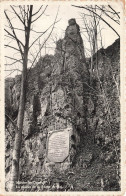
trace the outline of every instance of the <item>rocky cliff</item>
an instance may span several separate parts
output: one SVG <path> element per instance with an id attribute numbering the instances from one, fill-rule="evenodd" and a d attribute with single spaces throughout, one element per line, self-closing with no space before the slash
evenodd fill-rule
<path id="1" fill-rule="evenodd" d="M 38 177 L 44 184 L 40 190 L 98 190 L 102 186 L 104 190 L 114 190 L 119 189 L 119 147 L 120 143 L 119 124 L 120 126 L 119 81 L 120 49 L 118 40 L 111 46 L 106 49 L 101 49 L 93 57 L 93 69 L 90 68 L 90 61 L 86 62 L 84 51 L 83 41 L 80 34 L 80 29 L 75 19 L 71 19 L 65 33 L 64 39 L 58 41 L 56 46 L 55 55 L 48 55 L 41 57 L 35 67 L 28 71 L 27 90 L 27 95 L 25 111 L 23 135 L 20 163 L 20 175 L 19 180 L 23 181 L 27 180 L 36 182 Z M 5 82 L 5 90 L 6 114 L 12 118 L 15 123 L 17 118 L 20 93 L 20 86 L 21 76 L 19 75 L 14 78 L 8 78 Z M 8 184 L 10 175 L 13 144 L 15 132 L 14 126 L 10 120 L 6 117 L 6 152 L 5 156 L 6 164 L 6 180 Z M 115 182 L 111 185 L 111 180 L 108 180 L 111 172 L 114 176 Z M 111 170 L 108 173 L 99 171 L 104 165 L 104 170 Z M 38 190 L 36 185 L 32 190 L 33 192 Z M 80 181 L 76 181 L 79 174 Z M 93 173 L 93 169 L 97 170 Z M 58 179 L 61 175 L 62 179 Z"/>

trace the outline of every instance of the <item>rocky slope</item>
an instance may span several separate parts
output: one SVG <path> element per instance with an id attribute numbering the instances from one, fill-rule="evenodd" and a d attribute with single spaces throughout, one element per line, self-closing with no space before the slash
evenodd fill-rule
<path id="1" fill-rule="evenodd" d="M 74 19 L 71 19 L 67 28 L 64 39 L 57 42 L 56 48 L 54 56 L 48 55 L 41 57 L 35 67 L 28 71 L 27 96 L 24 123 L 23 137 L 20 162 L 20 181 L 39 181 L 43 182 L 42 187 L 34 186 L 29 189 L 33 191 L 41 191 L 48 190 L 57 191 L 61 190 L 66 191 L 76 191 L 119 190 L 119 182 L 120 142 L 120 114 L 119 91 L 120 41 L 116 40 L 114 44 L 106 49 L 101 49 L 93 56 L 93 69 L 90 68 L 90 60 L 87 64 L 84 54 L 84 48 L 79 27 Z M 70 138 L 69 143 L 69 154 L 63 162 L 50 161 L 47 157 L 47 142 L 50 135 L 58 130 L 68 130 Z M 6 114 L 10 116 L 16 122 L 18 111 L 20 92 L 20 87 L 21 75 L 14 78 L 8 78 L 5 82 L 5 90 Z M 10 120 L 6 117 L 6 152 L 5 156 L 6 164 L 6 187 L 7 189 L 10 176 L 13 144 L 15 132 L 13 125 Z M 29 190 L 27 188 L 22 188 L 21 191 Z"/>

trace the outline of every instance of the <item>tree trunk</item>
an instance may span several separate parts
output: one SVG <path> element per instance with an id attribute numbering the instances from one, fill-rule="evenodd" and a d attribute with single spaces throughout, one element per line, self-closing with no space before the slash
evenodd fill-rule
<path id="1" fill-rule="evenodd" d="M 11 191 L 15 191 L 16 189 L 16 181 L 18 180 L 19 174 L 19 167 L 20 153 L 22 138 L 23 122 L 24 116 L 25 104 L 26 92 L 25 94 L 26 83 L 27 67 L 27 63 L 25 60 L 24 62 L 22 75 L 21 90 L 20 101 L 19 108 L 17 124 L 17 129 L 15 135 L 15 139 L 13 153 L 12 167 L 11 176 L 10 189 Z"/>
<path id="2" fill-rule="evenodd" d="M 29 13 L 28 12 L 29 16 L 27 23 L 27 28 L 25 32 L 25 44 L 24 48 L 23 63 L 22 79 L 21 84 L 21 90 L 20 99 L 18 115 L 17 124 L 17 128 L 15 134 L 15 139 L 13 153 L 12 167 L 11 176 L 10 187 L 10 191 L 16 191 L 16 182 L 18 181 L 19 177 L 19 169 L 20 153 L 22 138 L 23 123 L 24 117 L 25 107 L 26 91 L 27 77 L 27 73 L 28 55 L 29 48 L 30 30 L 31 26 L 32 12 L 33 7 L 31 4 L 30 8 Z"/>

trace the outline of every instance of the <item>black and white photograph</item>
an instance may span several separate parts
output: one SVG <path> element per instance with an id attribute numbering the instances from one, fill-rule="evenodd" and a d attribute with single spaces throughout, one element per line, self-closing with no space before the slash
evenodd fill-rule
<path id="1" fill-rule="evenodd" d="M 122 28 L 121 21 L 123 8 L 120 2 L 116 3 L 107 3 L 101 2 L 91 3 L 72 1 L 67 3 L 61 2 L 51 2 L 42 1 L 33 5 L 30 1 L 26 3 L 15 2 L 4 4 L 3 12 L 4 56 L 4 125 L 4 168 L 5 180 L 4 184 L 5 190 L 4 194 L 11 192 L 20 192 L 24 193 L 33 192 L 36 194 L 42 192 L 71 192 L 75 193 L 79 192 L 85 196 L 87 192 L 106 193 L 118 193 L 122 191 L 121 178 L 121 150 L 121 79 L 120 75 L 123 70 L 123 66 L 121 63 L 121 50 Z"/>

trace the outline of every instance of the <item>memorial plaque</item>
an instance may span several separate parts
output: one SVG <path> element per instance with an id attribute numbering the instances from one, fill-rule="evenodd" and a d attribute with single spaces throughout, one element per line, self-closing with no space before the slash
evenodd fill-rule
<path id="1" fill-rule="evenodd" d="M 63 131 L 58 131 L 51 133 L 48 139 L 48 145 L 47 158 L 52 162 L 62 162 L 68 157 L 69 153 L 69 130 L 67 129 Z"/>

